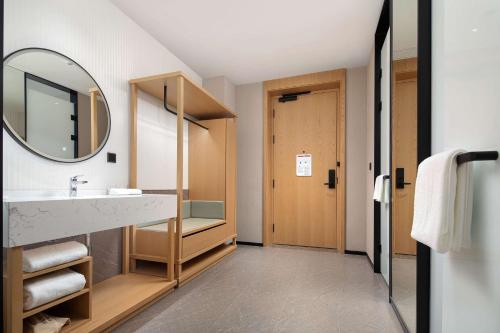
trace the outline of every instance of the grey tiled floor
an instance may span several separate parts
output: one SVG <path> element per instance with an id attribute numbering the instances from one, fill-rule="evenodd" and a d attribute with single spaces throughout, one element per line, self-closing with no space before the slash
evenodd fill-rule
<path id="1" fill-rule="evenodd" d="M 387 287 L 381 276 L 374 274 L 366 258 L 362 256 L 344 256 L 331 251 L 288 247 L 265 247 L 239 246 L 236 252 L 205 273 L 172 293 L 118 328 L 113 332 L 171 332 L 175 333 L 194 332 L 339 332 L 369 332 L 386 333 L 402 331 L 388 301 Z"/>

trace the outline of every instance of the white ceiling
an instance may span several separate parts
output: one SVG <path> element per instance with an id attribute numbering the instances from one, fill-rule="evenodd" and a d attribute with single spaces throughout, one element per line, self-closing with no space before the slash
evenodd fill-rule
<path id="1" fill-rule="evenodd" d="M 110 0 L 114 4 L 135 21 L 190 67 L 205 78 L 223 75 L 236 84 L 256 82 L 281 77 L 331 69 L 366 65 L 373 43 L 373 38 L 383 0 L 180 0 Z"/>

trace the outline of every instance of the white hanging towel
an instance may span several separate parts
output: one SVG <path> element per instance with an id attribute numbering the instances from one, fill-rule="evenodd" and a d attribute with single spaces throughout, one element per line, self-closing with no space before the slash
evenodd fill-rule
<path id="1" fill-rule="evenodd" d="M 432 156 L 423 161 L 418 168 L 415 191 L 413 224 L 411 234 L 412 238 L 427 245 L 438 252 L 443 253 L 450 251 L 457 251 L 464 247 L 470 247 L 470 240 L 472 213 L 473 187 L 472 176 L 472 163 L 467 163 L 457 166 L 456 157 L 464 150 L 450 150 Z"/>
<path id="2" fill-rule="evenodd" d="M 389 196 L 390 184 L 389 180 L 386 175 L 380 175 L 376 178 L 375 182 L 373 198 L 376 201 L 383 203 L 389 203 L 390 199 Z"/>

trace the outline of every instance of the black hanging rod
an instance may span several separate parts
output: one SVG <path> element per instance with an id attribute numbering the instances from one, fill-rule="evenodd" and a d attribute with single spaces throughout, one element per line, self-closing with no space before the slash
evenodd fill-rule
<path id="1" fill-rule="evenodd" d="M 187 120 L 187 121 L 192 123 L 206 130 L 208 130 L 209 129 L 205 126 L 199 123 L 197 119 L 189 115 L 184 114 L 183 119 Z M 164 94 L 163 98 L 164 106 L 165 110 L 177 116 L 177 112 L 168 108 L 167 101 L 167 85 L 164 85 Z"/>
<path id="2" fill-rule="evenodd" d="M 498 151 L 479 151 L 475 152 L 469 152 L 457 155 L 457 164 L 459 165 L 468 162 L 474 161 L 478 161 L 497 160 L 499 156 L 499 155 Z"/>
<path id="3" fill-rule="evenodd" d="M 383 180 L 390 179 L 390 176 L 388 175 L 384 175 L 383 178 Z"/>

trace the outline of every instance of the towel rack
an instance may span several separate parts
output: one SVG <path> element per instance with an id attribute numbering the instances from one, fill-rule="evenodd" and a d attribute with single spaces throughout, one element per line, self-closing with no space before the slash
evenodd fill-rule
<path id="1" fill-rule="evenodd" d="M 498 159 L 499 155 L 498 151 L 479 151 L 475 152 L 469 152 L 457 155 L 457 164 L 459 165 L 468 162 L 475 161 L 496 160 Z"/>

